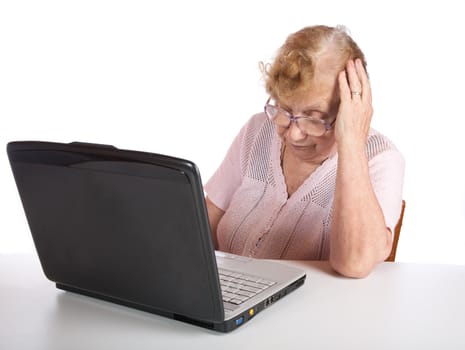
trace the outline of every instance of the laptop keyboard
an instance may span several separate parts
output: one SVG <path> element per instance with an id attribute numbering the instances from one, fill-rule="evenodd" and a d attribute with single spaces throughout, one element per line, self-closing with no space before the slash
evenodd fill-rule
<path id="1" fill-rule="evenodd" d="M 249 275 L 239 273 L 221 268 L 219 268 L 219 275 L 222 292 L 222 297 L 224 302 L 227 302 L 232 304 L 239 305 L 275 284 L 276 282 Z"/>

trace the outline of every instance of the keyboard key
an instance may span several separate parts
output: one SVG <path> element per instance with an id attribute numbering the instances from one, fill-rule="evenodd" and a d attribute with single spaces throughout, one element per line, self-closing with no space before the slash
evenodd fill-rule
<path id="1" fill-rule="evenodd" d="M 224 269 L 219 269 L 219 276 L 222 292 L 223 301 L 230 304 L 239 305 L 266 289 L 275 284 L 275 282 L 252 276 L 246 275 L 236 272 L 229 271 Z"/>

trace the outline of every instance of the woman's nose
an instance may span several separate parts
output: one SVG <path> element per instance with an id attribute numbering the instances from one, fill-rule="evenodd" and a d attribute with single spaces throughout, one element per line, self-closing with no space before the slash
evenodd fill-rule
<path id="1" fill-rule="evenodd" d="M 296 121 L 292 121 L 288 129 L 288 137 L 294 141 L 299 141 L 305 138 L 306 136 L 306 134 L 302 132 L 298 126 Z"/>

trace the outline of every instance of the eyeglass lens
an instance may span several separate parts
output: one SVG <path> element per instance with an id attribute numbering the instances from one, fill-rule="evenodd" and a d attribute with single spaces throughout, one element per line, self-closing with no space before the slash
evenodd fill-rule
<path id="1" fill-rule="evenodd" d="M 319 120 L 314 120 L 307 117 L 295 117 L 286 111 L 278 107 L 267 104 L 265 107 L 265 112 L 267 115 L 277 126 L 285 128 L 289 127 L 293 120 L 297 125 L 301 131 L 309 135 L 316 136 L 321 136 L 327 131 L 327 127 L 323 121 Z"/>

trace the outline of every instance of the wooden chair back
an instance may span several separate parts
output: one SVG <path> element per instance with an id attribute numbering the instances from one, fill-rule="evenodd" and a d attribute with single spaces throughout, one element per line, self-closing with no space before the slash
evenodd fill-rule
<path id="1" fill-rule="evenodd" d="M 405 200 L 402 200 L 402 205 L 400 217 L 395 227 L 394 232 L 392 249 L 390 254 L 386 260 L 385 261 L 393 262 L 395 261 L 396 253 L 397 248 L 401 229 L 402 225 L 405 208 L 406 204 Z"/>

